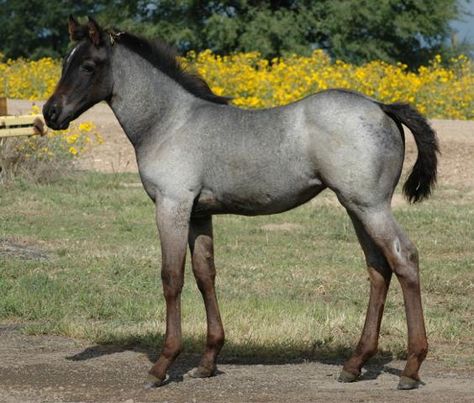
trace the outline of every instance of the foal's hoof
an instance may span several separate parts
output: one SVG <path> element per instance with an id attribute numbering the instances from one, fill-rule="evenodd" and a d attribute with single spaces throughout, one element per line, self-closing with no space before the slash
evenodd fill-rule
<path id="1" fill-rule="evenodd" d="M 357 375 L 343 369 L 340 374 L 338 380 L 340 382 L 344 383 L 348 383 L 356 381 L 358 379 L 359 375 Z"/>
<path id="2" fill-rule="evenodd" d="M 146 379 L 144 385 L 145 389 L 150 389 L 157 388 L 161 386 L 165 383 L 168 378 L 168 376 L 167 375 L 164 379 L 160 379 L 155 376 L 149 373 Z"/>
<path id="3" fill-rule="evenodd" d="M 187 373 L 190 377 L 195 378 L 205 378 L 214 376 L 216 373 L 216 369 L 211 369 L 199 366 L 199 367 L 194 368 Z"/>
<path id="4" fill-rule="evenodd" d="M 406 376 L 401 375 L 398 387 L 399 390 L 409 390 L 418 388 L 420 384 L 420 381 L 414 379 Z"/>

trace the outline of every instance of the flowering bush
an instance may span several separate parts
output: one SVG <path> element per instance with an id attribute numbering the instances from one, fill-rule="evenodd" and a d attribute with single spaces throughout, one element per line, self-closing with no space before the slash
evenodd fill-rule
<path id="1" fill-rule="evenodd" d="M 3 56 L 0 51 L 0 96 L 5 96 L 10 98 L 38 100 L 45 99 L 53 92 L 60 75 L 61 64 L 59 60 L 55 60 L 50 58 L 44 58 L 37 61 L 31 61 L 23 59 L 9 60 L 2 62 Z"/>
<path id="2" fill-rule="evenodd" d="M 448 67 L 444 66 L 439 55 L 427 66 L 420 67 L 416 72 L 408 71 L 407 66 L 400 63 L 393 65 L 377 60 L 358 67 L 338 60 L 333 62 L 322 50 L 317 50 L 309 57 L 295 55 L 282 59 L 275 59 L 270 62 L 261 58 L 257 52 L 232 54 L 227 56 L 218 56 L 209 51 L 205 51 L 198 54 L 191 52 L 182 61 L 187 67 L 198 72 L 210 85 L 217 94 L 233 97 L 233 103 L 238 106 L 249 108 L 260 108 L 286 104 L 318 91 L 330 88 L 346 88 L 356 90 L 384 102 L 410 102 L 430 118 L 461 119 L 474 119 L 474 76 L 473 63 L 464 55 L 449 61 Z M 0 53 L 0 96 L 4 95 L 13 98 L 46 99 L 52 92 L 60 74 L 60 62 L 47 58 L 36 61 L 19 60 L 2 62 Z"/>
<path id="3" fill-rule="evenodd" d="M 345 88 L 358 91 L 384 102 L 409 102 L 430 118 L 461 119 L 474 119 L 474 72 L 472 62 L 464 55 L 450 61 L 449 67 L 443 67 L 441 57 L 437 56 L 428 66 L 420 67 L 417 72 L 410 72 L 404 64 L 391 65 L 380 61 L 373 61 L 361 66 L 356 66 L 340 61 L 333 62 L 322 50 L 315 50 L 311 57 L 293 56 L 282 59 L 274 59 L 270 63 L 255 52 L 222 56 L 214 55 L 210 50 L 198 54 L 190 53 L 185 61 L 190 68 L 194 68 L 210 84 L 213 91 L 219 95 L 231 96 L 235 105 L 250 108 L 257 108 L 284 105 L 313 93 L 330 88 Z"/>
<path id="4" fill-rule="evenodd" d="M 48 161 L 58 158 L 63 158 L 71 160 L 88 151 L 93 144 L 99 144 L 103 143 L 102 136 L 97 132 L 94 124 L 90 122 L 85 122 L 78 124 L 71 124 L 70 128 L 66 130 L 56 131 L 49 131 L 44 137 L 38 136 L 31 136 L 19 141 L 17 147 L 18 151 L 23 153 L 24 158 L 35 158 Z"/>

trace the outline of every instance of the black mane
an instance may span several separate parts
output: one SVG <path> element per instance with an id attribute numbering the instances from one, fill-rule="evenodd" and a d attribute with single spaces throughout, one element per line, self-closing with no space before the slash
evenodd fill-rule
<path id="1" fill-rule="evenodd" d="M 178 61 L 176 52 L 164 42 L 157 40 L 152 42 L 146 39 L 125 32 L 118 34 L 112 34 L 117 43 L 122 44 L 148 61 L 154 66 L 174 80 L 185 89 L 197 97 L 214 103 L 223 104 L 228 104 L 229 98 L 219 96 L 213 93 L 208 84 L 198 75 L 185 71 Z"/>

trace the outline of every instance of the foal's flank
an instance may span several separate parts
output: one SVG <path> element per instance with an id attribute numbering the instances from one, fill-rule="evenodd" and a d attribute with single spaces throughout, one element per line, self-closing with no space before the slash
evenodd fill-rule
<path id="1" fill-rule="evenodd" d="M 366 258 L 371 282 L 369 305 L 362 335 L 355 351 L 342 370 L 340 381 L 354 381 L 360 376 L 362 366 L 376 353 L 384 304 L 392 274 L 397 276 L 403 291 L 408 327 L 408 360 L 399 382 L 399 389 L 412 389 L 419 385 L 419 368 L 427 353 L 427 342 L 421 301 L 417 250 L 393 217 L 390 206 L 393 193 L 400 177 L 404 156 L 403 124 L 411 129 L 418 147 L 418 159 L 404 187 L 404 193 L 410 201 L 417 202 L 429 196 L 436 179 L 438 146 L 435 133 L 419 113 L 407 104 L 382 104 L 361 94 L 345 90 L 330 90 L 318 93 L 283 107 L 260 110 L 244 110 L 228 105 L 227 99 L 214 94 L 203 80 L 184 71 L 173 54 L 162 42 L 152 43 L 125 32 L 105 31 L 92 19 L 84 26 L 70 16 L 69 32 L 75 46 L 64 62 L 63 73 L 55 91 L 44 107 L 44 117 L 52 129 L 65 129 L 70 122 L 96 103 L 105 100 L 112 109 L 136 151 L 139 173 L 146 191 L 156 207 L 156 218 L 162 249 L 162 279 L 166 308 L 166 334 L 160 357 L 150 371 L 149 386 L 160 386 L 165 380 L 169 367 L 181 351 L 181 299 L 186 251 L 190 247 L 194 275 L 205 304 L 207 319 L 207 337 L 205 351 L 198 367 L 189 373 L 196 378 L 215 375 L 217 357 L 224 342 L 224 332 L 214 286 L 215 274 L 212 229 L 212 215 L 218 214 L 264 215 L 283 212 L 301 205 L 328 188 L 334 191 L 351 218 Z"/>

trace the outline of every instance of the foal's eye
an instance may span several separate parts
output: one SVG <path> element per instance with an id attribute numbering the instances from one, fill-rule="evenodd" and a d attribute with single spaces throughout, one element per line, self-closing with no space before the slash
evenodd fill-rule
<path id="1" fill-rule="evenodd" d="M 80 69 L 85 72 L 88 73 L 93 73 L 94 71 L 94 65 L 90 63 L 86 63 L 82 65 L 81 65 Z"/>

